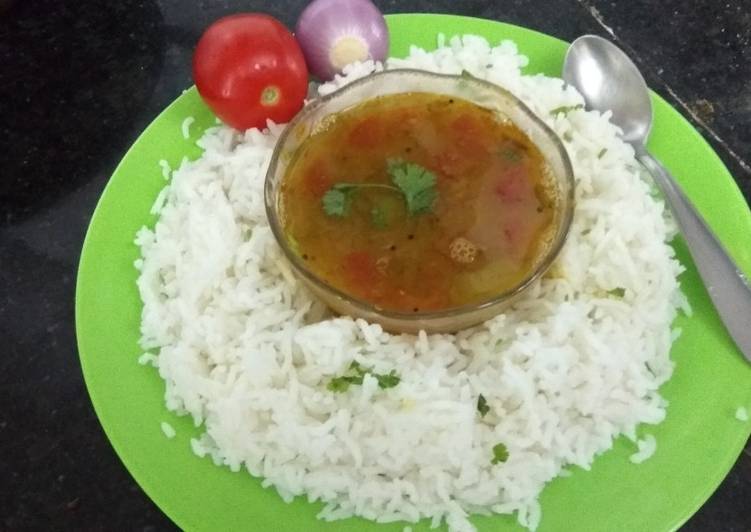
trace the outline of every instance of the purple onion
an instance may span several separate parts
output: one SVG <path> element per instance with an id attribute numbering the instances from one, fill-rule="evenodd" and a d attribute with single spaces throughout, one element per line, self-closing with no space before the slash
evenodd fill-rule
<path id="1" fill-rule="evenodd" d="M 322 80 L 329 80 L 348 63 L 370 59 L 382 62 L 386 57 L 389 43 L 387 27 L 383 15 L 370 0 L 313 0 L 302 12 L 296 25 L 295 34 L 306 60 L 310 73 Z"/>

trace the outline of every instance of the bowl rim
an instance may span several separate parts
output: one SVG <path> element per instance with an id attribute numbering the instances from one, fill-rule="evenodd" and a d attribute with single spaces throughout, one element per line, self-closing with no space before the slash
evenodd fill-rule
<path id="1" fill-rule="evenodd" d="M 455 317 L 483 311 L 510 301 L 528 288 L 546 272 L 558 256 L 569 235 L 574 212 L 575 182 L 573 167 L 561 138 L 523 101 L 507 89 L 494 83 L 466 74 L 446 74 L 411 68 L 393 68 L 371 73 L 340 87 L 328 94 L 316 98 L 306 104 L 285 127 L 275 145 L 265 177 L 264 188 L 265 209 L 271 230 L 285 257 L 289 261 L 296 273 L 319 289 L 345 301 L 364 314 L 374 314 L 386 319 L 414 322 L 424 322 Z M 556 235 L 541 261 L 520 283 L 498 295 L 480 302 L 467 304 L 434 311 L 403 312 L 381 308 L 366 300 L 355 297 L 327 283 L 312 272 L 290 246 L 282 228 L 272 182 L 279 162 L 281 150 L 297 125 L 311 113 L 348 91 L 358 87 L 376 82 L 382 78 L 400 75 L 420 76 L 429 79 L 449 79 L 471 83 L 496 92 L 509 99 L 538 127 L 551 139 L 563 165 L 563 174 L 568 186 L 567 207 L 562 214 Z"/>

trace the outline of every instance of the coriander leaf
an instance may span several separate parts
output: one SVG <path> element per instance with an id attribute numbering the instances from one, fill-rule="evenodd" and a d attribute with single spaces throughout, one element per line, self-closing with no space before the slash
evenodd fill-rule
<path id="1" fill-rule="evenodd" d="M 353 360 L 350 365 L 345 375 L 333 378 L 327 385 L 328 390 L 341 393 L 347 391 L 351 385 L 362 385 L 365 375 L 372 375 L 378 382 L 379 387 L 383 389 L 392 388 L 399 384 L 401 378 L 396 375 L 395 369 L 388 374 L 377 374 L 373 373 L 368 369 L 361 366 L 358 362 Z"/>
<path id="2" fill-rule="evenodd" d="M 379 183 L 337 183 L 330 188 L 324 195 L 322 199 L 322 205 L 325 213 L 330 216 L 337 217 L 345 217 L 348 213 L 353 194 L 358 190 L 365 189 L 384 189 L 396 192 L 401 192 L 397 187 L 391 185 Z"/>
<path id="3" fill-rule="evenodd" d="M 618 287 L 606 292 L 610 295 L 616 298 L 623 298 L 625 295 L 625 289 L 621 287 Z"/>
<path id="4" fill-rule="evenodd" d="M 501 463 L 506 462 L 509 456 L 508 451 L 506 447 L 503 443 L 499 443 L 492 447 L 493 457 L 491 460 L 491 464 L 495 465 Z"/>
<path id="5" fill-rule="evenodd" d="M 400 381 L 400 377 L 396 375 L 395 370 L 393 370 L 388 374 L 374 374 L 373 376 L 377 379 L 379 387 L 383 389 L 393 388 L 398 385 Z"/>
<path id="6" fill-rule="evenodd" d="M 343 377 L 347 379 L 350 384 L 360 385 L 362 384 L 365 373 L 363 372 L 364 373 L 353 376 L 352 376 Z"/>
<path id="7" fill-rule="evenodd" d="M 350 385 L 349 380 L 345 377 L 336 377 L 329 382 L 327 386 L 328 390 L 341 393 L 347 391 Z"/>
<path id="8" fill-rule="evenodd" d="M 354 371 L 357 375 L 362 377 L 364 375 L 369 371 L 367 369 L 362 367 L 356 360 L 353 360 L 350 365 L 350 370 Z"/>
<path id="9" fill-rule="evenodd" d="M 337 377 L 333 379 L 328 383 L 327 387 L 330 391 L 339 392 L 344 392 L 348 390 L 350 385 L 354 384 L 357 385 L 361 385 L 363 381 L 363 375 L 358 375 L 356 376 L 343 376 Z"/>
<path id="10" fill-rule="evenodd" d="M 583 109 L 584 105 L 579 104 L 571 106 L 564 106 L 558 107 L 550 111 L 550 114 L 554 116 L 561 113 L 566 114 L 574 110 Z"/>
<path id="11" fill-rule="evenodd" d="M 602 148 L 604 149 L 601 149 L 597 156 L 598 159 L 600 159 L 604 156 L 607 151 L 607 148 Z"/>
<path id="12" fill-rule="evenodd" d="M 388 163 L 388 170 L 393 182 L 404 195 L 408 211 L 411 216 L 430 212 L 437 197 L 437 192 L 435 188 L 436 178 L 433 173 L 417 164 L 391 160 Z"/>
<path id="13" fill-rule="evenodd" d="M 486 400 L 482 394 L 481 393 L 478 397 L 477 405 L 477 409 L 481 416 L 482 417 L 483 417 L 490 411 L 490 407 L 488 405 Z"/>
<path id="14" fill-rule="evenodd" d="M 415 215 L 430 212 L 437 197 L 437 191 L 433 188 L 420 191 L 411 197 L 406 195 L 408 207 L 410 214 Z"/>
<path id="15" fill-rule="evenodd" d="M 349 212 L 350 194 L 350 189 L 344 189 L 344 190 L 334 187 L 325 193 L 322 199 L 322 203 L 324 211 L 327 215 L 335 217 L 343 217 Z"/>
<path id="16" fill-rule="evenodd" d="M 463 69 L 460 75 L 462 78 L 467 79 L 475 79 L 476 77 L 472 75 L 469 71 Z"/>
<path id="17" fill-rule="evenodd" d="M 380 207 L 376 206 L 371 211 L 371 222 L 373 226 L 377 229 L 385 229 L 387 226 L 387 221 L 385 212 Z"/>

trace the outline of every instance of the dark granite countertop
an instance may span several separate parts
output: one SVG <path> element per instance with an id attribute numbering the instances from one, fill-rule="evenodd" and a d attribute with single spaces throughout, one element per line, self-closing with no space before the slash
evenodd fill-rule
<path id="1" fill-rule="evenodd" d="M 267 11 L 291 26 L 305 1 L 276 2 L 253 0 L 124 0 L 120 2 L 30 0 L 0 0 L 0 156 L 3 162 L 0 180 L 0 445 L 0 530 L 170 530 L 174 527 L 139 488 L 117 458 L 100 427 L 86 392 L 77 356 L 73 318 L 76 268 L 86 228 L 97 200 L 117 162 L 147 124 L 190 83 L 189 58 L 202 29 L 219 16 L 240 10 Z M 720 154 L 749 202 L 751 193 L 751 4 L 748 0 L 649 1 L 557 0 L 376 0 L 385 12 L 443 12 L 507 21 L 570 40 L 583 33 L 597 33 L 615 40 L 637 60 L 650 85 L 691 121 Z M 715 494 L 683 528 L 688 531 L 717 530 L 747 532 L 751 526 L 751 450 L 748 446 Z"/>

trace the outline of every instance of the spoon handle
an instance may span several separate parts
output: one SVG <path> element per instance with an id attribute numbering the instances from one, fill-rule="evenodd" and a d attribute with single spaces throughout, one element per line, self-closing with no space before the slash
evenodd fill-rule
<path id="1" fill-rule="evenodd" d="M 702 217 L 696 210 L 670 173 L 650 154 L 645 151 L 638 155 L 638 159 L 647 169 L 662 192 L 673 213 L 699 273 L 704 282 L 711 299 L 731 337 L 746 358 L 751 362 L 751 290 L 744 275 L 737 266 Z"/>

